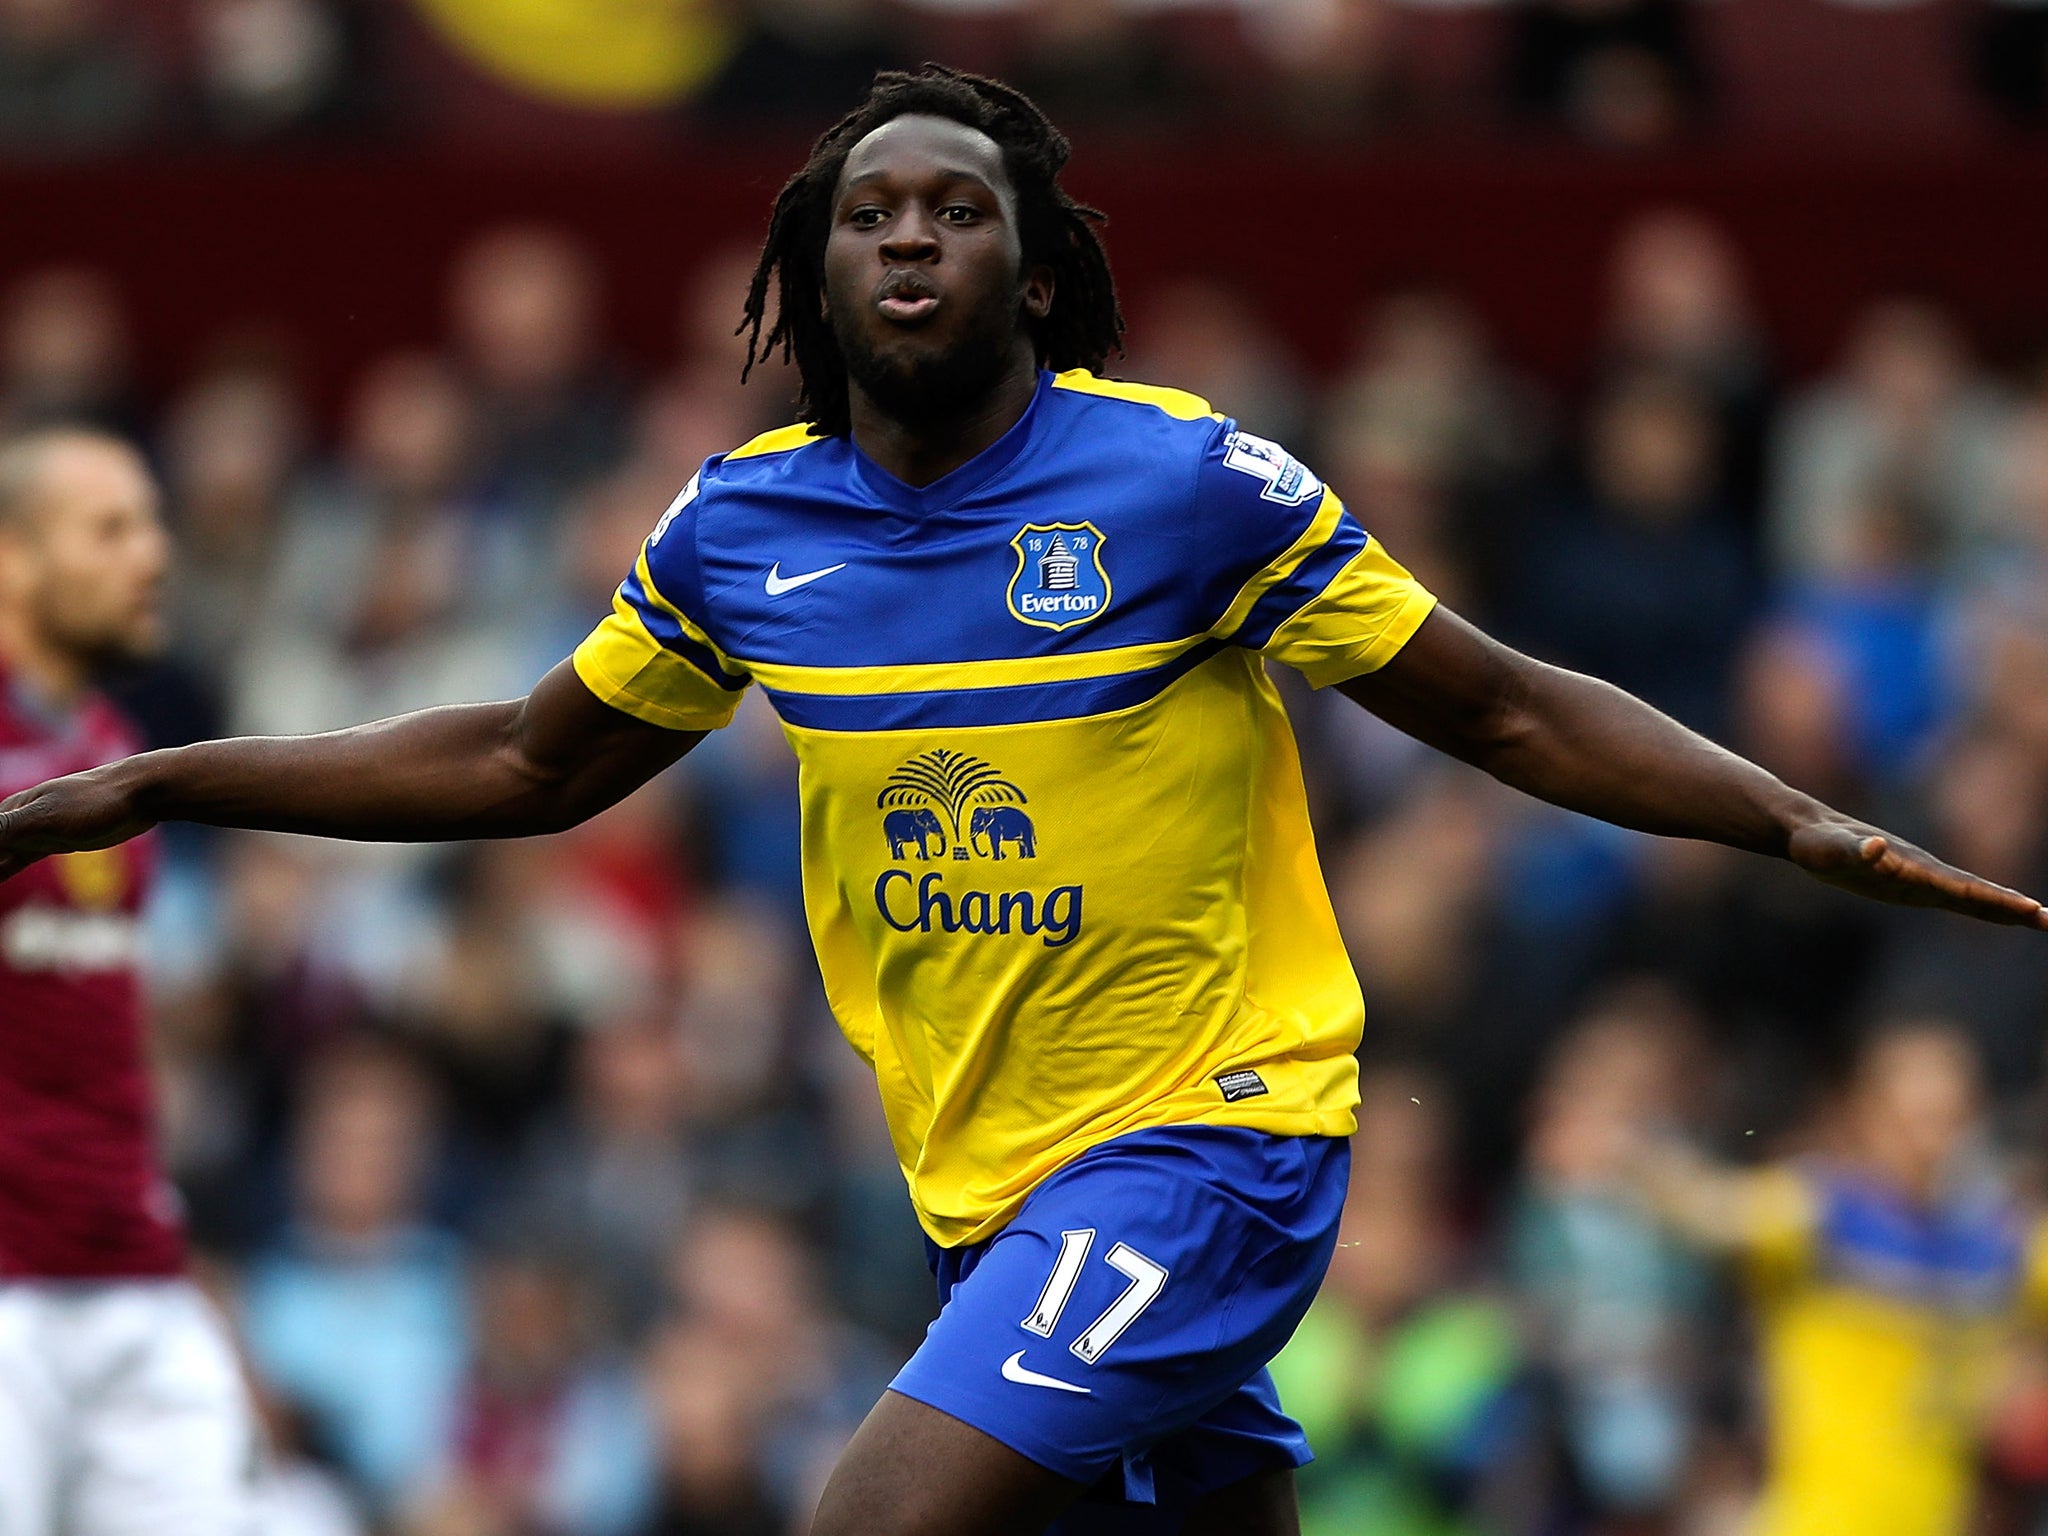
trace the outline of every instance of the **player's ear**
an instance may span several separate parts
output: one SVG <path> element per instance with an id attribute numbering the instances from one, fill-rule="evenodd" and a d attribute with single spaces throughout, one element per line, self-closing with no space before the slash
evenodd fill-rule
<path id="1" fill-rule="evenodd" d="M 1043 320 L 1049 316 L 1054 300 L 1055 280 L 1052 268 L 1043 264 L 1027 268 L 1025 274 L 1022 303 L 1025 314 L 1034 320 Z"/>

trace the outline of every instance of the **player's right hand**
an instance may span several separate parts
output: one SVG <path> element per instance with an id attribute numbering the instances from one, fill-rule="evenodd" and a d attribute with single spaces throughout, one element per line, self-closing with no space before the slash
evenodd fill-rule
<path id="1" fill-rule="evenodd" d="M 148 830 L 154 823 L 137 813 L 126 789 L 106 767 L 45 782 L 0 801 L 0 881 L 9 878 L 43 856 L 111 847 Z"/>

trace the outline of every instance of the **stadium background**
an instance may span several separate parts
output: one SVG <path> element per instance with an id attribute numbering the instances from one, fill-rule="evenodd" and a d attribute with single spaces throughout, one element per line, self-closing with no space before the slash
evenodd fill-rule
<path id="1" fill-rule="evenodd" d="M 600 614 L 639 537 L 699 460 L 779 420 L 789 383 L 773 368 L 742 390 L 731 326 L 773 188 L 877 65 L 932 56 L 1003 73 L 1035 92 L 1076 137 L 1075 189 L 1103 206 L 1133 331 L 1123 375 L 1184 386 L 1305 454 L 1431 586 L 1506 638 L 1617 680 L 1807 787 L 2003 881 L 2041 888 L 2048 814 L 2048 8 L 1986 0 L 1506 0 L 1502 3 L 739 0 L 0 0 L 0 426 L 81 417 L 136 435 L 164 474 L 180 549 L 173 656 L 118 688 L 156 740 L 337 725 L 420 703 L 519 692 Z M 738 1536 L 799 1531 L 823 1468 L 930 1315 L 929 1282 L 867 1080 L 826 1019 L 797 912 L 793 765 L 758 700 L 734 727 L 637 798 L 572 835 L 529 845 L 370 851 L 172 828 L 152 932 L 168 1147 L 211 1278 L 237 1318 L 277 1445 L 269 1536 Z M 1673 1124 L 1742 1162 L 1819 1146 L 1854 1032 L 1886 1018 L 1948 1018 L 1978 1041 L 1991 1077 L 1980 1154 L 2035 1192 L 2048 947 L 2028 936 L 1858 907 L 1765 863 L 1621 835 L 1517 799 L 1393 736 L 1341 701 L 1294 694 L 1331 886 L 1372 1007 L 1356 1219 L 1379 1238 L 1341 1261 L 1329 1301 L 1371 1347 L 1321 1419 L 1308 1527 L 1411 1535 L 1733 1531 L 1756 1481 L 1758 1404 L 1740 1293 L 1613 1196 L 1629 1124 Z M 2043 1530 L 2044 1404 L 2018 1391 L 1985 1433 L 1986 1532 Z"/>

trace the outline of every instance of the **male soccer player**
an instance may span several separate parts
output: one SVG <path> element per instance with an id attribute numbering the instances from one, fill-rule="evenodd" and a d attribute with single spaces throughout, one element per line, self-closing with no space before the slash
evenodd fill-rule
<path id="1" fill-rule="evenodd" d="M 23 871 L 11 860 L 0 888 L 0 1531 L 15 1536 L 232 1536 L 246 1532 L 254 1429 L 234 1357 L 219 1322 L 184 1273 L 183 1239 L 174 1199 L 156 1164 L 137 944 L 138 911 L 151 873 L 148 839 L 116 847 L 68 852 Z M 10 790 L 129 756 L 137 742 L 111 705 L 90 690 L 100 665 L 153 651 L 161 630 L 157 601 L 168 555 L 153 487 L 139 455 L 120 442 L 94 433 L 49 429 L 0 446 L 0 786 Z"/>
<path id="2" fill-rule="evenodd" d="M 1978 1061 L 1966 1036 L 1941 1020 L 1907 1020 L 1884 1027 L 1864 1043 L 1846 1094 L 1838 1143 L 1830 1156 L 1751 1170 L 1714 1167 L 1677 1149 L 1646 1147 L 1632 1161 L 1648 1201 L 1686 1235 L 1741 1259 L 1758 1317 L 1768 1438 L 1767 1474 L 1753 1529 L 1761 1536 L 1962 1536 L 1971 1528 L 1982 1454 L 2011 1338 L 2048 1324 L 2048 1225 L 2024 1220 L 1995 1176 L 1971 1165 L 1972 1146 L 1984 1133 Z"/>
<path id="3" fill-rule="evenodd" d="M 1291 1472 L 1309 1453 L 1262 1370 L 1307 1306 L 1330 1255 L 1345 1184 L 1363 1009 L 1314 860 L 1295 750 L 1264 660 L 1284 662 L 1526 791 L 1631 826 L 1787 856 L 1824 879 L 1878 897 L 2043 926 L 2042 908 L 1840 816 L 1608 686 L 1523 659 L 1439 608 L 1303 465 L 1182 393 L 1098 378 L 1122 325 L 1093 217 L 1058 187 L 1068 145 L 1027 100 L 1001 85 L 934 68 L 884 77 L 780 193 L 748 308 L 754 342 L 794 355 L 806 421 L 710 461 L 657 522 L 608 619 L 521 702 L 440 709 L 315 738 L 231 740 L 149 755 L 17 795 L 0 810 L 0 873 L 42 854 L 110 845 L 167 818 L 377 840 L 509 836 L 562 829 L 616 801 L 727 721 L 749 683 L 768 692 L 802 761 L 806 902 L 827 993 L 851 1042 L 872 1063 L 947 1304 L 924 1344 L 854 1438 L 822 1498 L 817 1536 L 981 1536 L 1042 1531 L 1090 1489 L 1186 1511 L 1186 1531 L 1272 1536 L 1294 1530 Z"/>

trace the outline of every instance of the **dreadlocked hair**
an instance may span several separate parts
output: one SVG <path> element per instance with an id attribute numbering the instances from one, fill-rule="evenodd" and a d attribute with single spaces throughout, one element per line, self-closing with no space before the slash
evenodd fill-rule
<path id="1" fill-rule="evenodd" d="M 846 366 L 824 311 L 824 257 L 833 197 L 852 147 L 877 128 L 901 116 L 916 114 L 948 118 L 984 133 L 998 146 L 1015 192 L 1023 262 L 1051 269 L 1054 281 L 1054 304 L 1046 318 L 1028 322 L 1041 367 L 1098 370 L 1120 347 L 1125 325 L 1105 252 L 1095 229 L 1105 215 L 1072 199 L 1057 183 L 1072 146 L 1027 96 L 999 82 L 930 62 L 915 72 L 879 72 L 865 102 L 818 138 L 807 161 L 779 192 L 737 333 L 749 340 L 745 376 L 780 350 L 784 361 L 794 360 L 799 373 L 798 414 L 822 434 L 843 436 L 851 432 Z M 770 286 L 776 289 L 777 316 L 764 335 Z"/>

